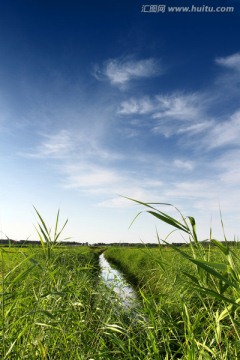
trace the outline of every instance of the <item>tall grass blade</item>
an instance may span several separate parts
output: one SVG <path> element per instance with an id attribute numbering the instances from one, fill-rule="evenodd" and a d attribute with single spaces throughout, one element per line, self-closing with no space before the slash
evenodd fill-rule
<path id="1" fill-rule="evenodd" d="M 162 221 L 168 224 L 189 234 L 190 232 L 189 227 L 188 227 L 186 222 L 181 213 L 176 207 L 171 204 L 165 203 L 146 203 L 127 197 L 125 198 L 128 199 L 139 204 L 151 209 L 153 209 L 145 211 L 156 217 Z M 150 204 L 170 206 L 177 210 L 184 222 L 184 224 L 181 223 L 176 219 L 163 212 L 152 206 Z M 132 224 L 135 220 L 143 211 L 142 211 L 137 214 L 137 215 L 132 222 Z"/>
<path id="2" fill-rule="evenodd" d="M 33 206 L 35 211 L 37 214 L 43 227 L 45 231 L 42 232 L 46 235 L 49 234 L 49 230 L 48 230 L 44 221 L 37 209 Z"/>
<path id="3" fill-rule="evenodd" d="M 189 234 L 189 228 L 188 230 L 185 226 L 180 223 L 175 219 L 162 212 L 158 211 L 158 212 L 151 211 L 147 211 L 145 212 L 149 213 L 157 218 L 162 221 L 172 226 L 185 232 Z"/>

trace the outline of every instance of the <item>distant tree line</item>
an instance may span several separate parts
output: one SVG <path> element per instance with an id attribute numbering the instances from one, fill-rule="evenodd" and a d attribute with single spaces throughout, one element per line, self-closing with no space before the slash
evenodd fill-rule
<path id="1" fill-rule="evenodd" d="M 21 240 L 5 239 L 0 239 L 0 245 L 9 245 L 18 247 L 31 246 L 40 246 L 41 244 L 41 242 L 37 240 Z M 66 241 L 68 242 L 58 242 L 59 245 L 70 246 L 87 246 L 89 245 L 88 242 L 81 242 L 83 243 L 71 241 Z"/>
<path id="2" fill-rule="evenodd" d="M 98 246 L 107 247 L 111 246 L 128 247 L 137 247 L 141 248 L 146 247 L 157 247 L 160 245 L 157 243 L 123 243 L 125 242 L 117 243 L 106 243 L 102 242 L 91 244 L 87 242 L 68 241 L 58 242 L 58 245 L 67 246 L 91 246 L 95 247 Z M 0 239 L 0 246 L 8 245 L 16 247 L 35 246 L 40 246 L 41 242 L 37 240 L 22 240 L 4 239 Z M 188 247 L 190 243 L 172 243 L 171 245 L 179 247 Z M 200 243 L 204 246 L 215 246 L 214 244 L 207 240 L 205 240 Z M 233 241 L 227 241 L 228 245 L 233 246 L 239 246 L 240 244 L 239 242 Z M 161 244 L 161 246 L 166 247 L 169 245 L 167 244 Z M 223 243 L 225 242 L 223 241 L 219 241 Z"/>

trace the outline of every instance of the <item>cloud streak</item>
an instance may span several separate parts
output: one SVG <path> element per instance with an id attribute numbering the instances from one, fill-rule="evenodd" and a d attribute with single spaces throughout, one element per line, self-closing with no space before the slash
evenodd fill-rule
<path id="1" fill-rule="evenodd" d="M 216 120 L 208 131 L 208 132 L 205 136 L 204 142 L 208 149 L 212 149 L 222 147 L 231 146 L 229 147 L 235 146 L 239 147 L 240 127 L 240 110 L 233 114 L 226 120 L 219 123 Z"/>
<path id="2" fill-rule="evenodd" d="M 110 59 L 104 63 L 102 67 L 96 66 L 94 70 L 94 75 L 98 80 L 102 80 L 106 79 L 114 86 L 121 88 L 123 88 L 128 85 L 131 81 L 145 79 L 154 77 L 160 75 L 163 71 L 158 61 L 152 58 L 140 60 L 136 60 L 130 57 L 124 57 L 122 58 Z"/>
<path id="3" fill-rule="evenodd" d="M 154 119 L 173 119 L 183 121 L 191 121 L 200 117 L 202 110 L 203 96 L 199 94 L 188 94 L 174 93 L 170 95 L 157 95 L 152 98 L 146 96 L 140 99 L 134 98 L 122 102 L 118 111 L 118 115 L 142 115 L 149 114 Z"/>
<path id="4" fill-rule="evenodd" d="M 239 72 L 240 72 L 240 53 L 236 53 L 226 57 L 220 57 L 215 60 L 217 64 L 229 69 L 235 70 Z"/>
<path id="5" fill-rule="evenodd" d="M 189 136 L 204 133 L 215 124 L 208 114 L 208 105 L 205 94 L 191 93 L 188 94 L 179 92 L 168 95 L 156 95 L 152 97 L 146 96 L 139 98 L 131 98 L 122 102 L 119 107 L 117 113 L 119 116 L 131 118 L 131 117 L 136 116 L 143 118 L 150 126 L 154 134 L 160 134 L 168 138 L 177 135 L 181 136 L 185 135 Z"/>

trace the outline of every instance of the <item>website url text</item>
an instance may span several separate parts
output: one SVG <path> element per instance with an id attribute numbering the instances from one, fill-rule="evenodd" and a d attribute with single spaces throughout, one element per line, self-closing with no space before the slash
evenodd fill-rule
<path id="1" fill-rule="evenodd" d="M 230 13 L 234 12 L 235 8 L 234 7 L 224 6 L 219 7 L 203 5 L 201 6 L 194 6 L 196 5 L 188 6 L 177 6 L 157 5 L 142 5 L 142 9 L 141 12 L 148 13 L 163 13 L 167 12 L 172 13 Z"/>

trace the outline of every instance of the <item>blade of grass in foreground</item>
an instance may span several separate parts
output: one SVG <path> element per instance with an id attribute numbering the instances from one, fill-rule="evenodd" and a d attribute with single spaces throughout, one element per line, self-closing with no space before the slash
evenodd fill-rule
<path id="1" fill-rule="evenodd" d="M 138 216 L 144 212 L 150 213 L 152 215 L 156 217 L 160 220 L 172 226 L 189 234 L 191 233 L 186 221 L 183 217 L 181 213 L 176 207 L 171 204 L 167 203 L 148 203 L 142 202 L 128 197 L 124 197 L 127 199 L 135 202 L 148 208 L 149 208 L 153 210 L 140 211 L 133 220 L 131 224 L 129 225 L 131 226 Z M 154 204 L 155 205 L 163 205 L 170 206 L 177 210 L 179 214 L 180 214 L 183 221 L 183 223 L 180 222 L 176 219 L 163 212 L 152 206 L 150 206 Z"/>

